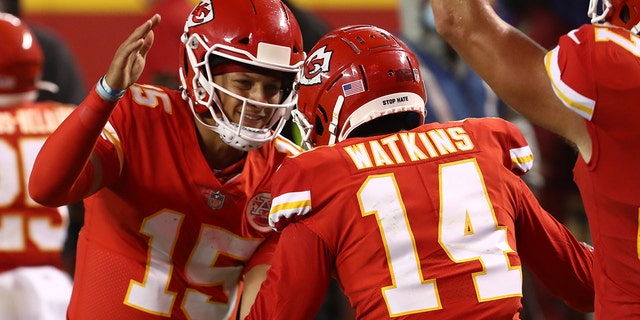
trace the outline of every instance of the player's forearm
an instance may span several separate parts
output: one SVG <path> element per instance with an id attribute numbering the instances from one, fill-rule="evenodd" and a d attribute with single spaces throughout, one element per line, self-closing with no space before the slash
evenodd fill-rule
<path id="1" fill-rule="evenodd" d="M 262 319 L 278 320 L 297 319 L 312 319 L 320 309 L 328 287 L 332 268 L 333 259 L 323 241 L 314 233 L 301 223 L 296 223 L 288 226 L 284 230 L 273 259 L 273 263 L 267 272 L 267 279 L 263 282 L 252 306 L 249 314 L 245 320 Z"/>
<path id="2" fill-rule="evenodd" d="M 482 29 L 490 27 L 486 23 L 493 23 L 493 18 L 491 17 L 493 10 L 490 5 L 486 0 L 431 0 L 431 5 L 434 15 L 437 31 L 445 40 L 451 44 L 473 41 L 469 36 L 482 36 L 484 32 Z"/>
<path id="3" fill-rule="evenodd" d="M 518 219 L 518 252 L 524 265 L 528 267 L 552 294 L 563 299 L 567 305 L 581 312 L 592 312 L 594 308 L 594 294 L 592 269 L 593 261 L 593 252 L 590 247 L 586 246 L 579 242 L 567 228 L 545 211 L 537 202 L 534 195 L 529 191 L 523 206 L 528 214 L 521 215 Z"/>
<path id="4" fill-rule="evenodd" d="M 244 279 L 244 283 L 242 296 L 242 300 L 240 308 L 240 319 L 245 319 L 251 309 L 252 305 L 253 305 L 261 285 L 266 278 L 267 271 L 271 265 L 265 264 L 261 264 L 257 265 L 247 272 Z"/>
<path id="5" fill-rule="evenodd" d="M 535 263 L 527 263 L 528 267 L 552 294 L 562 299 L 567 305 L 576 310 L 585 313 L 594 311 L 594 304 L 595 294 L 593 284 L 592 270 L 593 258 L 593 252 L 573 238 L 565 228 L 564 233 L 565 241 L 560 241 L 556 239 L 556 250 L 555 254 L 548 254 L 544 256 L 539 256 L 537 260 L 544 260 L 545 264 Z M 551 250 L 546 250 L 541 246 L 534 249 L 549 253 Z"/>
<path id="6" fill-rule="evenodd" d="M 522 105 L 530 101 L 532 77 L 536 77 L 536 84 L 542 84 L 550 90 L 547 77 L 543 66 L 544 56 L 547 51 L 517 29 L 504 21 L 497 15 L 490 2 L 485 0 L 436 0 L 432 2 L 438 32 L 456 51 L 473 70 L 480 75 L 505 102 L 510 105 Z M 530 74 L 535 70 L 537 74 Z M 519 79 L 514 84 L 514 79 Z"/>
<path id="7" fill-rule="evenodd" d="M 554 132 L 566 136 L 565 122 L 553 120 L 567 117 L 564 108 L 553 92 L 544 64 L 544 60 L 547 50 L 534 41 L 525 34 L 499 17 L 493 8 L 491 2 L 486 0 L 432 0 L 432 4 L 438 32 L 456 51 L 464 60 L 494 91 L 505 103 L 533 122 Z M 549 117 L 549 114 L 556 114 L 556 117 Z"/>
<path id="8" fill-rule="evenodd" d="M 69 116 L 46 141 L 37 157 L 32 170 L 29 183 L 29 191 L 31 196 L 36 202 L 48 206 L 58 206 L 81 200 L 95 185 L 93 178 L 93 165 L 90 160 L 96 142 L 114 107 L 114 103 L 104 101 L 92 90 L 88 97 Z"/>
<path id="9" fill-rule="evenodd" d="M 438 32 L 456 51 L 473 70 L 477 73 L 496 91 L 509 89 L 516 86 L 508 80 L 513 78 L 506 71 L 518 72 L 525 67 L 511 68 L 511 63 L 517 62 L 510 57 L 513 50 L 530 51 L 529 42 L 526 46 L 522 42 L 528 42 L 525 37 L 499 17 L 487 1 L 475 0 L 434 0 L 432 4 Z M 542 63 L 545 50 L 536 51 L 539 56 L 538 63 Z M 524 61 L 520 55 L 520 62 Z"/>

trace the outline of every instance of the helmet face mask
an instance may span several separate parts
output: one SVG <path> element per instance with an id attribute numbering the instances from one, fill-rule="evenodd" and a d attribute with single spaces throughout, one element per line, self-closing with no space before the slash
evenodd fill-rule
<path id="1" fill-rule="evenodd" d="M 594 0 L 590 0 L 588 15 L 591 19 L 591 23 L 607 23 L 624 28 L 635 34 L 640 34 L 640 0 Z M 597 9 L 599 1 L 602 1 L 602 12 L 598 14 Z"/>
<path id="2" fill-rule="evenodd" d="M 275 138 L 283 128 L 297 99 L 293 87 L 304 57 L 301 32 L 297 22 L 287 7 L 277 0 L 216 1 L 214 6 L 210 0 L 202 0 L 190 14 L 185 25 L 185 30 L 181 38 L 181 59 L 179 72 L 182 84 L 183 96 L 188 102 L 196 118 L 208 128 L 219 134 L 224 141 L 231 146 L 243 150 L 254 149 Z M 283 73 L 282 77 L 292 81 L 284 81 L 283 95 L 278 103 L 266 103 L 250 99 L 237 94 L 213 82 L 215 61 L 224 61 L 243 66 L 249 69 L 260 69 L 265 71 Z M 275 109 L 268 125 L 263 128 L 251 128 L 239 123 L 233 123 L 225 116 L 218 96 L 221 92 L 242 101 L 243 111 L 248 105 Z M 206 124 L 201 117 L 203 112 L 209 112 L 214 119 L 215 125 Z"/>
<path id="3" fill-rule="evenodd" d="M 425 116 L 426 93 L 417 58 L 404 43 L 395 36 L 384 30 L 373 26 L 357 25 L 342 28 L 332 31 L 319 40 L 306 59 L 300 75 L 300 85 L 297 109 L 293 111 L 293 119 L 302 136 L 302 146 L 307 149 L 319 145 L 331 145 L 347 138 L 358 128 L 376 119 L 389 115 L 403 113 L 416 114 L 405 127 L 412 128 L 423 123 Z"/>

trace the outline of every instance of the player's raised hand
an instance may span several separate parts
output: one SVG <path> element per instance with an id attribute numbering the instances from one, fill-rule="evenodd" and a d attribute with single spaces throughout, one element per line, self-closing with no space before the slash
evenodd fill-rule
<path id="1" fill-rule="evenodd" d="M 109 87 L 115 90 L 124 90 L 138 80 L 144 68 L 147 54 L 152 46 L 154 39 L 154 34 L 152 29 L 160 23 L 161 18 L 159 14 L 155 14 L 147 21 L 135 29 L 127 39 L 121 44 L 116 52 L 107 72 L 105 76 L 105 80 Z"/>

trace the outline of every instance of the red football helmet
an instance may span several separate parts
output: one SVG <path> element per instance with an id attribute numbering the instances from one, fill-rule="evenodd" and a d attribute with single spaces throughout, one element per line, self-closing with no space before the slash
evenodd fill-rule
<path id="1" fill-rule="evenodd" d="M 300 28 L 291 11 L 279 0 L 247 0 L 221 1 L 203 0 L 193 10 L 188 17 L 181 40 L 180 67 L 179 73 L 182 85 L 183 97 L 187 99 L 196 118 L 203 123 L 200 114 L 208 110 L 216 121 L 215 125 L 204 125 L 219 134 L 226 143 L 241 150 L 253 149 L 274 138 L 282 129 L 297 99 L 294 88 L 296 78 L 305 56 Z M 240 96 L 213 82 L 212 69 L 219 64 L 228 62 L 235 63 L 251 68 L 259 68 L 284 73 L 283 79 L 288 79 L 283 86 L 282 101 L 278 104 L 263 103 Z M 242 123 L 233 123 L 227 119 L 220 105 L 217 91 L 221 91 L 243 101 L 243 109 L 249 104 L 256 106 L 277 109 L 267 127 L 258 129 L 246 127 Z"/>
<path id="2" fill-rule="evenodd" d="M 640 0 L 601 0 L 602 4 L 603 12 L 600 14 L 597 13 L 597 5 L 599 0 L 590 0 L 588 15 L 591 19 L 591 23 L 602 23 L 607 22 L 614 25 L 622 27 L 631 31 L 632 33 L 637 34 L 640 32 Z"/>
<path id="3" fill-rule="evenodd" d="M 395 114 L 414 114 L 412 127 L 422 124 L 426 115 L 426 90 L 420 73 L 418 59 L 401 40 L 385 30 L 370 25 L 354 25 L 331 31 L 318 41 L 305 61 L 300 77 L 298 108 L 291 113 L 302 137 L 302 144 L 305 149 L 320 145 L 331 145 L 347 138 L 358 126 L 386 115 Z"/>
<path id="4" fill-rule="evenodd" d="M 37 84 L 41 76 L 43 60 L 43 55 L 40 47 L 35 37 L 24 23 L 18 18 L 10 14 L 0 12 L 0 46 L 0 96 L 3 101 L 7 101 L 11 100 L 20 101 L 24 100 L 26 95 L 32 101 L 37 97 Z"/>

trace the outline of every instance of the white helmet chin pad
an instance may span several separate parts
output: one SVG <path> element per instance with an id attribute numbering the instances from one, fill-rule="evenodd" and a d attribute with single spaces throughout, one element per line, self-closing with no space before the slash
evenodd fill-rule
<path id="1" fill-rule="evenodd" d="M 235 123 L 230 122 L 228 123 L 223 123 L 219 124 L 216 131 L 218 132 L 222 140 L 227 144 L 237 149 L 246 150 L 254 149 L 261 146 L 265 141 L 269 141 L 273 135 L 270 129 L 256 129 L 240 126 Z"/>

